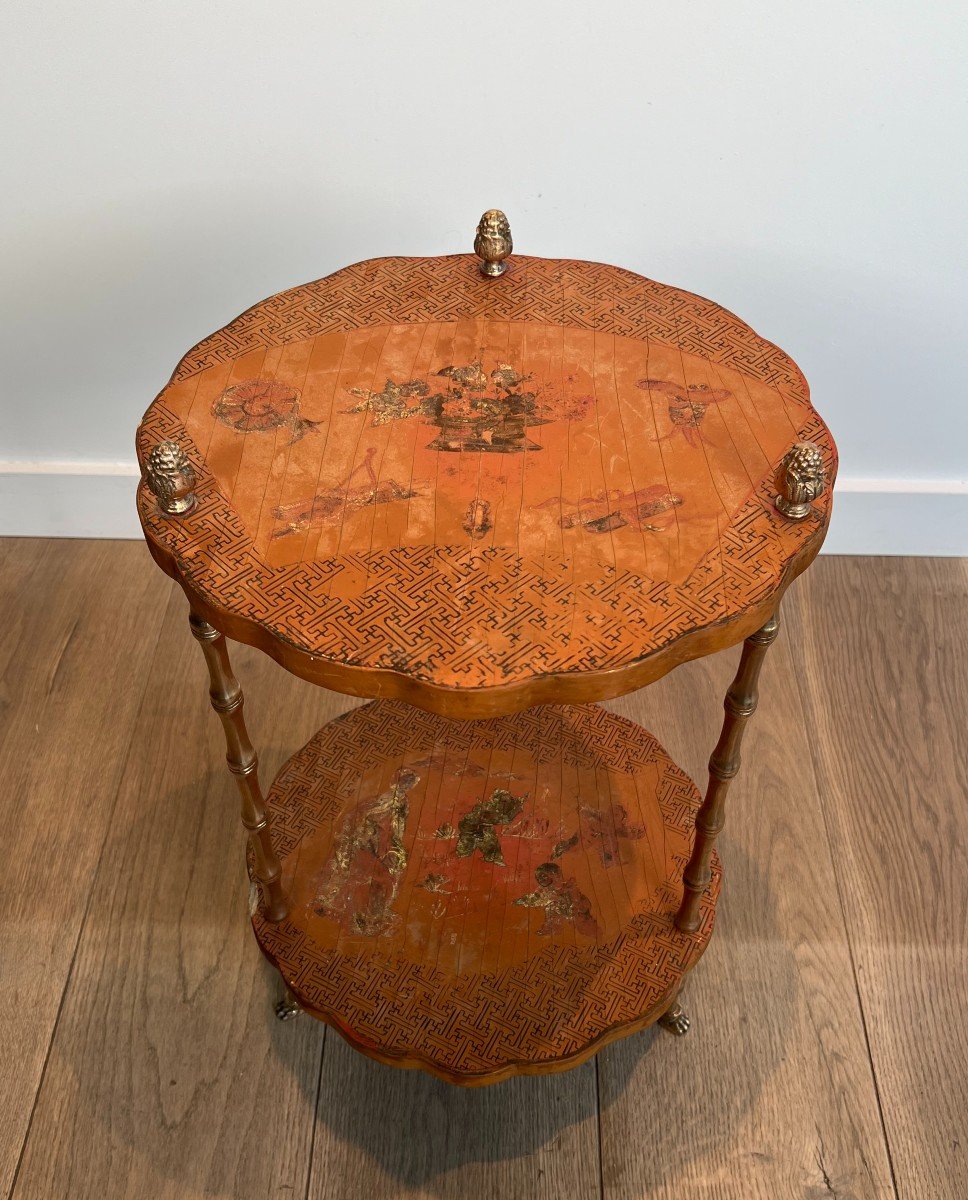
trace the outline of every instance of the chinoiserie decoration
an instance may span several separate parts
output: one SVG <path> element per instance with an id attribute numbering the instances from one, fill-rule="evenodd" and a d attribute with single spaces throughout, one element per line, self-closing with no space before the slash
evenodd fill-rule
<path id="1" fill-rule="evenodd" d="M 144 478 L 149 488 L 157 499 L 162 512 L 168 515 L 182 515 L 194 508 L 196 501 L 194 490 L 197 482 L 195 471 L 183 449 L 173 440 L 163 440 L 151 450 L 145 465 Z"/>
<path id="2" fill-rule="evenodd" d="M 192 349 L 148 410 L 137 435 L 146 483 L 136 501 L 153 560 L 185 591 L 240 802 L 254 939 L 279 976 L 278 1019 L 323 1019 L 366 1055 L 468 1087 L 574 1067 L 615 1039 L 655 1023 L 679 1038 L 690 1028 L 681 993 L 711 941 L 723 878 L 717 847 L 786 584 L 812 562 L 827 528 L 838 453 L 793 361 L 724 308 L 617 267 L 568 259 L 509 260 L 513 241 L 503 212 L 483 214 L 471 254 L 373 259 L 263 301 Z M 702 793 L 649 732 L 596 703 L 647 685 L 681 662 L 744 643 Z M 264 793 L 228 638 L 262 651 L 305 682 L 372 700 L 329 722 L 289 758 Z"/>
<path id="3" fill-rule="evenodd" d="M 508 219 L 501 210 L 492 209 L 485 212 L 478 225 L 474 245 L 474 251 L 481 260 L 480 267 L 483 274 L 490 277 L 498 277 L 506 271 L 506 260 L 514 249 Z"/>
<path id="4" fill-rule="evenodd" d="M 800 520 L 807 516 L 811 510 L 811 505 L 824 491 L 826 483 L 825 471 L 821 451 L 814 443 L 803 441 L 795 444 L 782 459 L 777 475 L 778 494 L 775 500 L 775 507 L 789 519 Z"/>

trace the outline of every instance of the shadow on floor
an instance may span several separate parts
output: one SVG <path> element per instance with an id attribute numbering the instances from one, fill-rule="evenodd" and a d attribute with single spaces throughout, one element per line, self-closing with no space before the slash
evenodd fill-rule
<path id="1" fill-rule="evenodd" d="M 259 953 L 248 927 L 234 789 L 219 771 L 119 812 L 105 855 L 51 1064 L 50 1083 L 59 1108 L 58 1175 L 83 1156 L 173 1195 L 247 1198 L 276 1193 L 303 1196 L 312 1145 L 311 1196 L 457 1196 L 477 1200 L 475 1192 L 573 1198 L 599 1195 L 600 1142 L 618 1171 L 629 1146 L 654 1144 L 656 1183 L 682 1163 L 706 1154 L 719 1157 L 784 1052 L 784 1035 L 797 1004 L 797 977 L 792 953 L 776 934 L 772 901 L 758 868 L 734 845 L 723 846 L 735 914 L 720 912 L 720 927 L 683 996 L 695 1020 L 686 1039 L 650 1029 L 606 1048 L 594 1061 L 562 1074 L 515 1079 L 478 1089 L 456 1088 L 421 1072 L 387 1067 L 365 1058 L 308 1016 L 282 1023 L 271 1014 L 281 983 Z M 771 1034 L 742 1032 L 755 1005 L 769 1005 Z M 736 1081 L 732 1104 L 704 1103 L 704 1088 L 713 1073 L 719 1097 Z"/>
<path id="2" fill-rule="evenodd" d="M 561 1074 L 518 1078 L 480 1088 L 458 1088 L 419 1071 L 394 1068 L 372 1061 L 348 1046 L 334 1030 L 326 1029 L 316 1117 L 315 1171 L 348 1171 L 355 1185 L 327 1185 L 326 1196 L 349 1196 L 366 1181 L 381 1195 L 460 1195 L 480 1182 L 505 1178 L 516 1169 L 519 1189 L 529 1177 L 535 1189 L 522 1194 L 560 1194 L 538 1184 L 553 1155 L 562 1197 L 599 1194 L 599 1105 L 603 1139 L 620 1160 L 623 1136 L 655 1144 L 656 1187 L 672 1165 L 718 1153 L 754 1105 L 764 1080 L 784 1055 L 783 1035 L 797 1003 L 797 978 L 792 953 L 779 942 L 757 868 L 735 847 L 729 845 L 730 873 L 740 892 L 761 898 L 760 906 L 740 914 L 738 928 L 723 920 L 708 952 L 686 984 L 683 999 L 695 1021 L 686 1038 L 674 1038 L 655 1026 L 611 1045 L 590 1062 Z M 703 1104 L 704 1083 L 710 1072 L 737 1080 L 731 1105 Z M 282 1058 L 295 1022 L 276 1022 L 271 1040 Z M 760 1002 L 771 1005 L 770 1028 L 764 1037 L 749 1015 Z M 752 935 L 769 953 L 741 956 L 742 946 Z M 280 994 L 277 974 L 266 966 L 269 995 Z"/>

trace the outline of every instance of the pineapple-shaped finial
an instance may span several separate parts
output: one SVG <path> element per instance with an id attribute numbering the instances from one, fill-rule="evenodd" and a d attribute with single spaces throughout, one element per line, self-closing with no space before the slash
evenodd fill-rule
<path id="1" fill-rule="evenodd" d="M 168 515 L 182 515 L 191 510 L 197 501 L 194 492 L 197 480 L 195 471 L 183 449 L 174 441 L 165 439 L 152 449 L 145 463 L 144 477 L 148 487 L 156 497 L 162 511 Z"/>
<path id="2" fill-rule="evenodd" d="M 826 477 L 821 451 L 813 442 L 797 442 L 786 454 L 780 464 L 776 479 L 778 494 L 775 499 L 775 507 L 789 519 L 800 520 L 809 514 L 812 502 L 822 494 L 826 485 Z"/>
<path id="3" fill-rule="evenodd" d="M 481 260 L 480 267 L 483 274 L 490 277 L 497 277 L 506 271 L 505 259 L 511 254 L 513 246 L 509 224 L 506 215 L 501 211 L 494 208 L 485 212 L 479 222 L 474 243 L 474 251 Z"/>

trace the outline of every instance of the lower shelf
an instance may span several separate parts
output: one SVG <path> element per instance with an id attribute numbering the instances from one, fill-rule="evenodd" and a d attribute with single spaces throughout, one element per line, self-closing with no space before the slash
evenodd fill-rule
<path id="1" fill-rule="evenodd" d="M 516 1074 L 560 1070 L 580 1063 L 607 1043 L 660 1017 L 710 939 L 721 876 L 718 860 L 704 898 L 699 931 L 684 935 L 673 926 L 700 797 L 694 785 L 646 730 L 595 705 L 539 707 L 513 717 L 471 722 L 449 721 L 395 702 L 377 700 L 327 724 L 284 766 L 267 796 L 274 844 L 281 859 L 290 916 L 276 925 L 253 913 L 256 938 L 303 1008 L 333 1026 L 358 1049 L 384 1062 L 426 1069 L 454 1083 L 488 1083 Z"/>

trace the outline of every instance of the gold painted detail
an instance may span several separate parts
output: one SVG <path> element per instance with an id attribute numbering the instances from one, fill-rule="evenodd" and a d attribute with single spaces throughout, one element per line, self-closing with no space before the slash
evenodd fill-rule
<path id="1" fill-rule="evenodd" d="M 445 822 L 439 826 L 434 835 L 438 839 L 449 839 L 455 837 L 457 832 L 451 823 Z"/>
<path id="2" fill-rule="evenodd" d="M 157 499 L 162 512 L 168 515 L 182 515 L 192 510 L 197 502 L 194 491 L 197 481 L 196 473 L 183 449 L 174 441 L 166 439 L 157 444 L 149 454 L 145 465 L 144 478 L 147 485 Z"/>
<path id="3" fill-rule="evenodd" d="M 416 885 L 429 892 L 440 894 L 449 894 L 449 890 L 447 886 L 449 882 L 448 878 L 442 874 L 434 873 L 429 873 Z"/>
<path id="4" fill-rule="evenodd" d="M 376 936 L 389 932 L 396 924 L 398 919 L 392 911 L 392 903 L 395 898 L 395 887 L 391 895 L 384 886 L 375 886 L 371 890 L 366 907 L 352 914 L 352 929 L 361 936 Z"/>
<path id="5" fill-rule="evenodd" d="M 501 362 L 488 372 L 480 359 L 466 364 L 444 366 L 433 374 L 434 385 L 418 378 L 399 383 L 388 378 L 380 391 L 358 386 L 346 389 L 358 401 L 346 413 L 371 412 L 373 427 L 415 417 L 441 431 L 426 448 L 446 452 L 514 453 L 539 450 L 543 448 L 527 436 L 526 429 L 559 420 L 574 421 L 584 417 L 594 402 L 593 395 L 575 395 L 573 390 L 574 378 L 569 375 L 561 388 L 531 384 L 533 375 L 521 373 L 510 364 Z M 488 515 L 470 511 L 465 518 L 478 526 Z"/>
<path id="6" fill-rule="evenodd" d="M 459 819 L 456 853 L 458 857 L 469 857 L 478 849 L 485 861 L 502 866 L 506 865 L 495 826 L 508 824 L 521 812 L 524 801 L 503 788 L 495 788 L 489 799 L 481 801 Z"/>
<path id="7" fill-rule="evenodd" d="M 826 477 L 821 450 L 812 442 L 798 442 L 787 453 L 781 462 L 777 477 L 778 494 L 775 499 L 775 507 L 788 518 L 798 520 L 805 518 L 810 512 L 812 502 L 822 494 L 826 485 Z"/>
<path id="8" fill-rule="evenodd" d="M 580 837 L 580 833 L 576 832 L 570 837 L 557 842 L 552 851 L 551 857 L 554 861 L 559 858 L 565 853 L 572 849 L 579 843 Z"/>
<path id="9" fill-rule="evenodd" d="M 538 934 L 545 936 L 553 935 L 565 922 L 573 924 L 577 931 L 591 937 L 597 936 L 598 926 L 592 913 L 590 900 L 579 888 L 574 879 L 565 879 L 559 866 L 552 861 L 538 865 L 535 871 L 536 890 L 515 900 L 514 905 L 544 909 L 544 922 Z"/>
<path id="10" fill-rule="evenodd" d="M 382 390 L 378 392 L 362 387 L 355 387 L 347 389 L 351 395 L 359 398 L 359 403 L 347 411 L 353 413 L 368 411 L 373 413 L 372 425 L 376 427 L 396 420 L 425 415 L 425 399 L 429 393 L 429 386 L 424 380 L 413 380 L 402 383 L 387 379 Z"/>
<path id="11" fill-rule="evenodd" d="M 493 208 L 483 214 L 477 227 L 474 245 L 474 251 L 481 261 L 479 265 L 482 273 L 489 277 L 499 277 L 506 269 L 506 260 L 513 251 L 513 243 L 508 219 L 502 211 Z"/>
<path id="12" fill-rule="evenodd" d="M 283 383 L 256 378 L 243 381 L 224 390 L 212 405 L 212 415 L 224 425 L 241 433 L 274 431 L 281 428 L 288 429 L 290 436 L 288 445 L 295 443 L 311 432 L 316 432 L 321 422 L 308 420 L 299 416 L 299 391 Z"/>
<path id="13" fill-rule="evenodd" d="M 576 502 L 563 498 L 548 498 L 535 508 L 557 508 L 563 510 L 558 522 L 563 530 L 580 526 L 591 533 L 604 534 L 628 526 L 641 531 L 663 532 L 670 523 L 667 517 L 663 525 L 652 519 L 673 512 L 685 502 L 683 496 L 668 491 L 664 485 L 652 485 L 643 489 L 633 490 L 616 489 L 602 490 Z M 563 512 L 565 504 L 573 511 Z"/>
<path id="14" fill-rule="evenodd" d="M 396 501 L 410 498 L 418 494 L 414 488 L 391 479 L 380 481 L 372 464 L 377 450 L 372 446 L 367 452 L 362 463 L 352 471 L 341 483 L 320 491 L 310 500 L 277 507 L 271 511 L 274 519 L 282 524 L 271 533 L 273 540 L 340 522 L 352 513 L 366 507 L 390 504 Z M 353 481 L 363 474 L 366 482 L 353 486 Z"/>
<path id="15" fill-rule="evenodd" d="M 392 909 L 408 859 L 404 838 L 409 809 L 407 796 L 420 778 L 413 770 L 399 770 L 390 786 L 368 806 L 351 814 L 337 838 L 324 883 L 317 894 L 313 907 L 316 914 L 337 920 L 348 919 L 352 929 L 358 934 L 373 936 L 389 932 L 400 920 Z"/>

